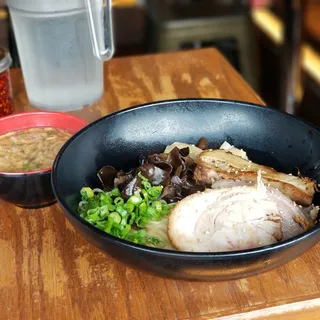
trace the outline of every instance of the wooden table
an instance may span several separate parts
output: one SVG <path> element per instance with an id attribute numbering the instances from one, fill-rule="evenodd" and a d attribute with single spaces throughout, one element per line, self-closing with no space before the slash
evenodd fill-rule
<path id="1" fill-rule="evenodd" d="M 203 283 L 168 280 L 135 271 L 111 259 L 83 240 L 67 221 L 58 205 L 38 210 L 24 210 L 0 201 L 0 319 L 117 319 L 122 320 L 199 319 L 319 319 L 320 309 L 320 245 L 289 264 L 270 272 L 257 276 L 236 281 L 212 283 Z M 90 121 L 109 113 L 129 106 L 161 99 L 193 97 L 212 97 L 234 99 L 259 103 L 263 103 L 259 98 L 215 49 L 204 50 L 116 59 L 106 64 L 105 75 L 105 93 L 101 101 L 94 106 L 74 113 Z M 16 111 L 28 111 L 32 110 L 27 101 L 20 70 L 12 72 L 13 84 L 16 101 Z"/>

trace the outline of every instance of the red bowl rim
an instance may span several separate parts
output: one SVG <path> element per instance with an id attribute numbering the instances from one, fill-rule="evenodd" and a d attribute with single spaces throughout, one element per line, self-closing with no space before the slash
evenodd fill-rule
<path id="1" fill-rule="evenodd" d="M 67 118 L 71 121 L 77 121 L 80 125 L 78 131 L 80 130 L 82 124 L 82 128 L 89 124 L 88 123 L 88 122 L 81 118 L 65 113 L 61 112 L 41 111 L 34 111 L 30 112 L 22 112 L 13 114 L 6 116 L 0 118 L 0 126 L 2 121 L 6 121 L 10 119 L 19 118 L 23 117 L 27 115 L 32 115 L 37 116 L 41 115 L 56 116 L 64 118 Z M 0 171 L 0 175 L 7 176 L 20 176 L 36 174 L 49 173 L 50 173 L 52 169 L 51 167 L 49 168 L 44 168 L 46 169 L 28 171 L 20 172 L 4 172 Z M 16 130 L 11 130 L 6 133 L 8 133 Z M 39 125 L 37 126 L 33 126 L 36 127 L 42 127 Z M 77 131 L 76 131 L 72 133 L 75 134 Z M 17 129 L 16 131 L 20 130 L 21 129 Z M 32 128 L 31 125 L 30 128 Z"/>

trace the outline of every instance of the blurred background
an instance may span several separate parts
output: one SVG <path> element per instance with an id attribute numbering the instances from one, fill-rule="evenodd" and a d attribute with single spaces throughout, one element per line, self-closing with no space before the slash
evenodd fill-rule
<path id="1" fill-rule="evenodd" d="M 302 117 L 320 126 L 320 0 L 224 0 L 114 0 L 114 23 L 116 50 L 116 56 L 124 56 L 212 47 L 218 48 L 229 61 L 270 106 Z M 20 67 L 19 59 L 8 13 L 4 0 L 0 0 L 0 45 L 9 48 L 14 61 L 12 68 Z"/>

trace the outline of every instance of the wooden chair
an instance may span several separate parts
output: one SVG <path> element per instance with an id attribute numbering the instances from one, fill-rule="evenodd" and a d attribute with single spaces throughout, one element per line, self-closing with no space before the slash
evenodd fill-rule
<path id="1" fill-rule="evenodd" d="M 297 116 L 301 117 L 315 125 L 320 126 L 320 99 L 319 84 L 309 73 L 304 73 L 303 76 L 304 92 L 301 103 L 297 111 Z"/>
<path id="2" fill-rule="evenodd" d="M 252 13 L 252 18 L 255 25 L 261 32 L 260 38 L 264 63 L 264 67 L 262 71 L 263 77 L 260 78 L 265 82 L 261 84 L 262 95 L 266 102 L 272 106 L 279 108 L 287 105 L 284 102 L 284 90 L 282 93 L 282 99 L 279 98 L 283 89 L 282 82 L 280 75 L 281 66 L 284 43 L 285 39 L 284 34 L 284 23 L 279 17 L 270 10 L 266 9 L 255 9 Z M 301 60 L 300 66 L 302 73 L 301 77 L 296 78 L 296 86 L 294 92 L 294 102 L 290 101 L 291 108 L 285 111 L 293 111 L 295 115 L 300 116 L 320 126 L 320 120 L 318 120 L 320 113 L 320 96 L 319 92 L 320 84 L 320 47 L 313 47 L 314 43 L 312 45 L 304 40 L 310 40 L 307 38 L 302 41 L 300 58 Z M 265 55 L 269 53 L 269 64 L 266 66 Z M 286 72 L 291 72 L 289 67 Z"/>
<path id="3" fill-rule="evenodd" d="M 192 43 L 195 48 L 202 47 L 203 43 L 226 39 L 234 39 L 237 44 L 239 57 L 240 71 L 246 80 L 257 90 L 257 75 L 255 47 L 253 41 L 252 27 L 249 12 L 249 7 L 242 4 L 242 1 L 207 1 L 202 0 L 194 1 L 186 1 L 186 5 L 180 4 L 176 4 L 172 1 L 156 0 L 147 0 L 148 26 L 148 35 L 149 52 L 162 52 L 178 50 L 182 49 L 185 44 Z"/>

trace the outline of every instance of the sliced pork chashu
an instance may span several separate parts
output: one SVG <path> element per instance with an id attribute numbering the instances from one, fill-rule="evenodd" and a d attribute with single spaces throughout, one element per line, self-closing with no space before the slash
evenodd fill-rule
<path id="1" fill-rule="evenodd" d="M 218 149 L 216 150 L 208 150 L 203 152 L 199 155 L 198 164 L 195 170 L 194 176 L 197 182 L 204 184 L 209 187 L 218 180 L 226 179 L 251 183 L 256 183 L 258 170 L 261 170 L 263 182 L 269 186 L 277 189 L 297 203 L 301 205 L 307 206 L 311 205 L 315 191 L 316 183 L 308 178 L 299 177 L 278 172 L 270 167 L 259 165 L 241 157 L 231 153 L 226 150 Z"/>
<path id="2" fill-rule="evenodd" d="M 261 181 L 257 186 L 239 186 L 216 189 L 208 189 L 204 192 L 191 195 L 180 201 L 173 209 L 169 217 L 168 230 L 168 235 L 175 248 L 182 251 L 205 252 L 215 252 L 241 250 L 268 245 L 296 236 L 314 226 L 314 222 L 319 210 L 318 207 L 301 208 L 280 191 L 264 186 Z"/>

